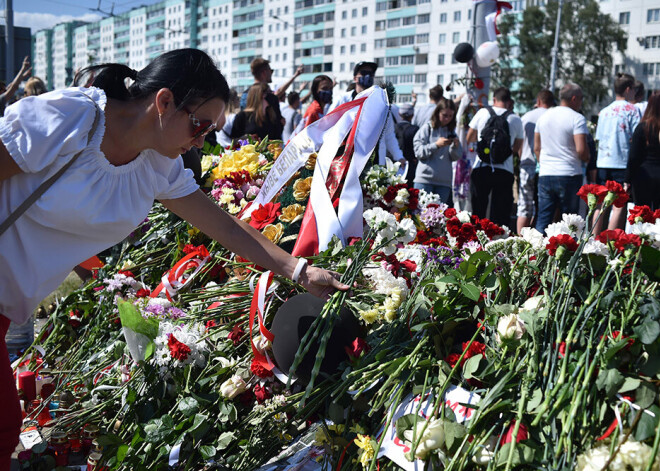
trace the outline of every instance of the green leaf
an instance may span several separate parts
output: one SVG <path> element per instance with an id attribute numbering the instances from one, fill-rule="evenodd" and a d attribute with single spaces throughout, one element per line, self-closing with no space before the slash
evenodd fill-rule
<path id="1" fill-rule="evenodd" d="M 451 452 L 456 450 L 453 449 L 461 444 L 461 442 L 466 433 L 465 427 L 462 425 L 454 422 L 444 421 L 443 419 L 444 433 L 444 437 L 447 449 Z"/>
<path id="2" fill-rule="evenodd" d="M 97 437 L 97 441 L 98 441 L 100 446 L 106 447 L 110 446 L 112 447 L 121 445 L 123 442 L 117 435 L 113 434 L 108 434 Z"/>
<path id="3" fill-rule="evenodd" d="M 479 368 L 479 364 L 483 357 L 483 354 L 477 354 L 466 361 L 463 367 L 463 375 L 465 379 L 471 379 Z"/>
<path id="4" fill-rule="evenodd" d="M 660 252 L 659 250 L 647 245 L 642 245 L 640 249 L 640 257 L 641 255 L 640 267 L 645 274 L 653 281 L 660 281 Z"/>
<path id="5" fill-rule="evenodd" d="M 619 389 L 624 382 L 624 378 L 622 374 L 615 368 L 610 368 L 612 369 L 601 370 L 596 381 L 596 385 L 600 390 L 604 390 L 608 397 L 613 397 Z"/>
<path id="6" fill-rule="evenodd" d="M 143 334 L 150 339 L 153 340 L 158 336 L 158 320 L 153 318 L 145 319 L 134 305 L 128 301 L 120 300 L 119 299 L 118 306 L 122 326 L 130 329 L 137 333 Z"/>
<path id="7" fill-rule="evenodd" d="M 635 390 L 639 387 L 642 381 L 638 378 L 626 377 L 623 384 L 619 389 L 618 393 L 622 393 Z"/>
<path id="8" fill-rule="evenodd" d="M 654 436 L 660 420 L 660 408 L 655 405 L 651 405 L 647 410 L 655 415 L 655 417 L 653 417 L 649 414 L 645 412 L 641 412 L 641 416 L 634 433 L 634 436 L 637 441 L 643 441 Z"/>
<path id="9" fill-rule="evenodd" d="M 521 466 L 525 469 L 524 465 L 533 462 L 535 450 L 523 442 L 515 443 L 515 447 L 513 459 L 513 467 Z M 498 468 L 506 466 L 511 447 L 514 446 L 514 442 L 510 442 L 503 445 L 497 453 L 497 458 L 496 465 Z"/>
<path id="10" fill-rule="evenodd" d="M 635 393 L 635 403 L 642 408 L 647 408 L 652 405 L 655 401 L 657 394 L 657 390 L 654 384 L 644 381 L 643 381 L 637 389 Z"/>
<path id="11" fill-rule="evenodd" d="M 182 412 L 185 417 L 191 417 L 199 411 L 199 404 L 197 400 L 191 397 L 186 397 L 181 400 L 178 405 L 178 409 Z"/>
<path id="12" fill-rule="evenodd" d="M 633 328 L 633 331 L 639 340 L 644 344 L 650 344 L 654 342 L 660 335 L 660 324 L 653 320 L 647 320 L 638 326 Z"/>
<path id="13" fill-rule="evenodd" d="M 328 415 L 331 420 L 336 424 L 341 424 L 345 422 L 344 409 L 341 405 L 336 402 L 332 402 L 328 408 Z"/>
<path id="14" fill-rule="evenodd" d="M 539 407 L 543 400 L 543 394 L 541 389 L 535 389 L 532 393 L 530 398 L 527 404 L 527 413 L 531 413 L 538 407 Z"/>
<path id="15" fill-rule="evenodd" d="M 200 453 L 205 460 L 209 460 L 214 458 L 217 452 L 216 448 L 213 446 L 208 445 L 204 445 L 200 447 Z"/>
<path id="16" fill-rule="evenodd" d="M 424 418 L 418 415 L 414 414 L 406 414 L 398 419 L 395 423 L 395 429 L 397 437 L 401 440 L 405 440 L 403 433 L 407 430 L 412 430 L 415 423 L 420 423 L 424 421 Z"/>
<path id="17" fill-rule="evenodd" d="M 116 454 L 117 463 L 122 463 L 125 458 L 129 448 L 127 444 L 123 444 L 119 446 L 119 447 Z"/>
<path id="18" fill-rule="evenodd" d="M 152 357 L 155 352 L 155 344 L 154 342 L 150 342 L 147 346 L 145 350 L 145 356 L 144 360 L 147 361 Z"/>
<path id="19" fill-rule="evenodd" d="M 234 441 L 235 441 L 236 437 L 234 432 L 223 432 L 219 437 L 217 441 L 217 448 L 221 450 L 223 450 L 224 449 Z"/>
<path id="20" fill-rule="evenodd" d="M 464 283 L 460 285 L 460 287 L 462 292 L 465 296 L 474 301 L 478 301 L 480 297 L 481 291 L 478 286 L 472 283 Z"/>

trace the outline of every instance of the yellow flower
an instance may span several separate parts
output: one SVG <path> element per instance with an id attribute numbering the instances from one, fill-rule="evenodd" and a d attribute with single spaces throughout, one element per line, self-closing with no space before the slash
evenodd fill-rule
<path id="1" fill-rule="evenodd" d="M 272 153 L 274 162 L 276 160 L 277 160 L 283 149 L 282 144 L 280 143 L 272 143 L 267 146 L 268 150 Z"/>
<path id="2" fill-rule="evenodd" d="M 213 169 L 211 173 L 213 179 L 225 178 L 233 172 L 238 172 L 242 170 L 245 170 L 249 172 L 251 176 L 254 176 L 259 168 L 259 155 L 255 150 L 254 145 L 245 145 L 239 150 L 232 153 L 227 153 L 222 156 L 217 167 Z"/>
<path id="3" fill-rule="evenodd" d="M 210 169 L 213 164 L 213 156 L 208 154 L 207 154 L 202 157 L 201 162 L 201 166 L 202 174 L 206 172 Z"/>
<path id="4" fill-rule="evenodd" d="M 376 308 L 375 308 L 363 311 L 359 311 L 360 316 L 367 324 L 371 324 L 377 320 L 379 316 L 379 310 Z"/>
<path id="5" fill-rule="evenodd" d="M 294 192 L 293 191 L 294 198 L 298 201 L 302 201 L 308 198 L 311 189 L 312 179 L 314 177 L 309 177 L 304 179 L 299 179 L 294 182 L 293 188 Z"/>
<path id="6" fill-rule="evenodd" d="M 282 213 L 279 217 L 279 220 L 286 223 L 292 223 L 302 219 L 305 207 L 301 205 L 296 203 L 288 206 L 282 209 Z"/>
<path id="7" fill-rule="evenodd" d="M 359 453 L 359 460 L 363 467 L 366 468 L 369 466 L 371 460 L 374 458 L 375 454 L 374 446 L 378 446 L 369 436 L 358 434 L 356 440 L 355 438 L 354 443 L 361 449 Z"/>
<path id="8" fill-rule="evenodd" d="M 316 163 L 317 158 L 317 154 L 315 153 L 311 153 L 304 167 L 308 170 L 314 170 Z"/>
<path id="9" fill-rule="evenodd" d="M 262 233 L 271 241 L 276 244 L 281 240 L 284 230 L 282 223 L 278 223 L 276 224 L 270 224 L 264 227 Z"/>

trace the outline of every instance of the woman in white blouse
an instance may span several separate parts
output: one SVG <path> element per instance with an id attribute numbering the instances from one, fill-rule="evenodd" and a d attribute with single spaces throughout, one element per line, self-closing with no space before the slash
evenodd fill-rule
<path id="1" fill-rule="evenodd" d="M 227 82 L 209 57 L 200 50 L 184 49 L 165 53 L 139 72 L 118 64 L 107 64 L 87 69 L 96 76 L 90 88 L 70 88 L 24 99 L 9 107 L 0 123 L 0 224 L 43 183 L 80 152 L 75 161 L 0 237 L 0 402 L 4 408 L 0 422 L 0 471 L 9 469 L 10 457 L 17 443 L 21 416 L 4 339 L 10 320 L 22 325 L 45 296 L 59 285 L 74 266 L 126 237 L 147 215 L 155 199 L 230 250 L 280 275 L 291 277 L 316 296 L 327 297 L 335 289 L 348 289 L 329 272 L 305 264 L 273 244 L 257 230 L 225 213 L 199 190 L 190 171 L 185 169 L 179 156 L 194 146 L 202 147 L 207 132 L 223 127 L 225 105 L 230 94 Z M 128 88 L 124 85 L 127 78 L 134 80 Z"/>

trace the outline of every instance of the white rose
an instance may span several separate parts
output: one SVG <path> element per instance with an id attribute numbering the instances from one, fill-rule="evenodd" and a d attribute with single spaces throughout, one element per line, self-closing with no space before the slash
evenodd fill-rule
<path id="1" fill-rule="evenodd" d="M 499 319 L 497 326 L 497 333 L 496 338 L 499 343 L 506 340 L 520 340 L 526 331 L 524 324 L 517 314 L 510 314 Z"/>
<path id="2" fill-rule="evenodd" d="M 243 378 L 238 375 L 234 375 L 223 383 L 220 387 L 220 391 L 224 398 L 232 399 L 239 395 L 247 390 L 247 385 L 243 379 Z"/>
<path id="3" fill-rule="evenodd" d="M 484 466 L 488 465 L 488 464 L 493 457 L 495 453 L 495 449 L 497 445 L 497 437 L 491 436 L 486 441 L 483 445 L 479 446 L 478 449 L 473 456 L 472 460 L 475 464 Z"/>
<path id="4" fill-rule="evenodd" d="M 437 419 L 432 419 L 427 423 L 420 419 L 416 426 L 415 438 L 419 439 L 419 444 L 415 452 L 416 458 L 425 459 L 431 451 L 440 448 L 444 441 L 444 429 L 441 421 Z M 413 440 L 413 430 L 404 430 L 404 436 L 407 441 L 412 444 Z M 423 433 L 420 440 L 418 437 Z"/>

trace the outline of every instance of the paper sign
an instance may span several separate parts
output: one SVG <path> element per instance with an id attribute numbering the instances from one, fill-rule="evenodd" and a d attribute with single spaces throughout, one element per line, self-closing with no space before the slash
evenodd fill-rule
<path id="1" fill-rule="evenodd" d="M 405 415 L 417 413 L 425 419 L 433 412 L 434 396 L 429 394 L 422 400 L 421 396 L 413 397 L 411 393 L 404 399 L 396 410 L 388 427 L 381 447 L 378 453 L 378 457 L 385 456 L 402 468 L 408 471 L 422 471 L 425 465 L 424 461 L 418 459 L 412 462 L 405 457 L 405 453 L 410 452 L 410 447 L 396 436 L 395 424 L 397 420 Z M 465 404 L 475 405 L 480 400 L 480 396 L 457 386 L 450 386 L 444 394 L 446 408 L 450 408 L 455 414 L 457 423 L 462 423 L 470 419 L 474 412 L 472 408 L 466 407 Z M 376 438 L 378 442 L 383 432 L 382 428 Z"/>

